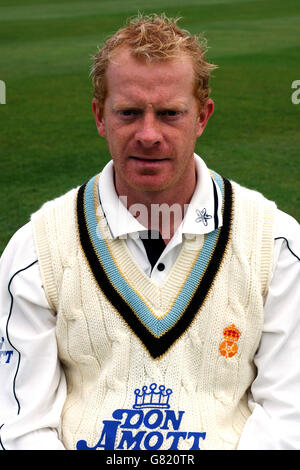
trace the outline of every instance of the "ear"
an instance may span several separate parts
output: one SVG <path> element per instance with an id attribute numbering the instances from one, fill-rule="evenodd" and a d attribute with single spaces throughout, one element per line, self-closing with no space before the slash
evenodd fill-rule
<path id="1" fill-rule="evenodd" d="M 200 111 L 198 124 L 198 128 L 197 137 L 200 137 L 204 131 L 205 128 L 209 119 L 213 113 L 214 109 L 214 103 L 212 99 L 208 99 L 207 101 Z"/>
<path id="2" fill-rule="evenodd" d="M 92 110 L 95 117 L 96 125 L 99 135 L 105 138 L 106 136 L 106 132 L 104 123 L 103 112 L 99 110 L 102 108 L 100 108 L 98 100 L 95 98 L 93 98 L 92 103 Z"/>

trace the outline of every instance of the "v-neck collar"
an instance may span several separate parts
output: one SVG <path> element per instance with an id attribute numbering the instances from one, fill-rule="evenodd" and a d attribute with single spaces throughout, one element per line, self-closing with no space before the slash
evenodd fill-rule
<path id="1" fill-rule="evenodd" d="M 188 241 L 184 242 L 180 253 L 169 275 L 162 286 L 157 286 L 138 267 L 128 249 L 124 240 L 118 239 L 113 240 L 99 201 L 98 192 L 98 185 L 99 175 L 92 178 L 79 189 L 77 200 L 77 219 L 81 246 L 89 266 L 100 289 L 131 330 L 139 339 L 154 359 L 160 358 L 186 331 L 202 306 L 218 272 L 230 237 L 232 213 L 232 188 L 230 182 L 216 173 L 212 173 L 214 182 L 221 191 L 223 200 L 222 207 L 223 226 L 216 229 L 206 234 L 196 248 L 191 248 Z"/>

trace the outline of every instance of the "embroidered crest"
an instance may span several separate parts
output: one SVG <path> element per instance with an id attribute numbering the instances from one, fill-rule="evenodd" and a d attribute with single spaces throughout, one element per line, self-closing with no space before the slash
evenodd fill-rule
<path id="1" fill-rule="evenodd" d="M 225 328 L 223 331 L 224 340 L 222 342 L 219 347 L 220 354 L 227 358 L 231 358 L 232 357 L 237 353 L 238 349 L 237 342 L 241 336 L 241 332 L 236 328 L 234 324 L 230 326 Z"/>
<path id="2" fill-rule="evenodd" d="M 206 212 L 206 208 L 205 208 L 201 211 L 198 209 L 196 209 L 196 213 L 198 217 L 195 219 L 196 223 L 203 222 L 203 223 L 206 227 L 208 224 L 207 220 L 211 219 L 212 217 L 212 216 L 207 214 Z"/>

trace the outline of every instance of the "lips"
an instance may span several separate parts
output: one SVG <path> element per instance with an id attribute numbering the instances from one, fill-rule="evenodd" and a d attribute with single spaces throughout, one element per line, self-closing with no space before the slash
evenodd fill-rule
<path id="1" fill-rule="evenodd" d="M 142 156 L 134 156 L 132 155 L 128 157 L 130 158 L 138 161 L 153 162 L 159 162 L 168 160 L 168 158 L 164 157 L 160 157 Z"/>

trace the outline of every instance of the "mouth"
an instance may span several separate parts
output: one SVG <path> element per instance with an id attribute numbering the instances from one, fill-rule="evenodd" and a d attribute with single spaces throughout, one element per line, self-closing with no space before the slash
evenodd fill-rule
<path id="1" fill-rule="evenodd" d="M 152 163 L 157 163 L 169 160 L 169 158 L 164 157 L 160 157 L 142 156 L 138 156 L 130 155 L 129 158 L 134 160 L 147 163 L 147 162 Z"/>

